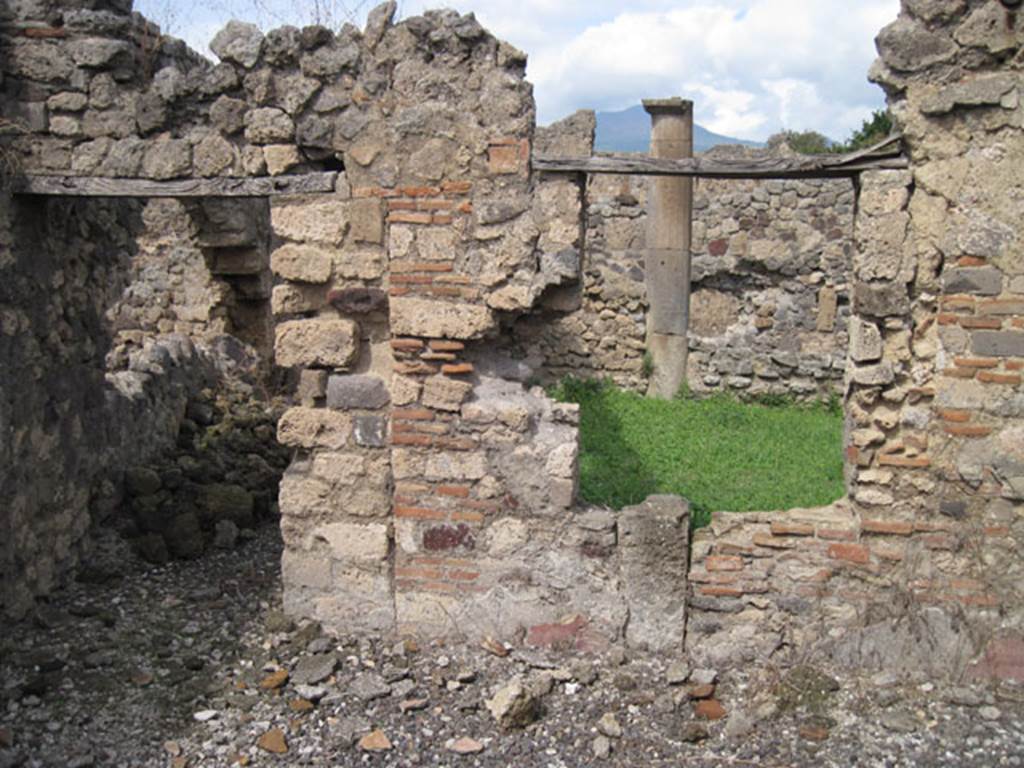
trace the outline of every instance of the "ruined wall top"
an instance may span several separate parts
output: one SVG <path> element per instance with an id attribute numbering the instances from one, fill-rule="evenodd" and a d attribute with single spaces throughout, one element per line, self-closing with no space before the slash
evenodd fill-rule
<path id="1" fill-rule="evenodd" d="M 523 79 L 526 56 L 489 35 L 473 18 L 450 11 L 432 12 L 391 25 L 396 3 L 387 3 L 372 11 L 363 32 L 348 24 L 337 34 L 323 27 L 284 27 L 264 34 L 254 25 L 232 21 L 210 43 L 221 63 L 212 64 L 132 11 L 130 1 L 87 3 L 16 3 L 0 21 L 4 47 L 4 116 L 22 131 L 12 142 L 24 155 L 26 170 L 118 177 L 144 177 L 163 180 L 193 176 L 258 176 L 310 170 L 336 170 L 341 159 L 354 187 L 425 183 L 467 174 L 487 160 L 488 141 L 496 137 L 529 139 L 535 110 L 529 87 Z M 389 158 L 379 157 L 384 144 L 395 144 L 402 150 Z"/>

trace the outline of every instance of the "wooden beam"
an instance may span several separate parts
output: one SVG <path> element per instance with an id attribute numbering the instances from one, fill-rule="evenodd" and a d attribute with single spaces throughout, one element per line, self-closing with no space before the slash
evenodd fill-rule
<path id="1" fill-rule="evenodd" d="M 531 166 L 539 172 L 561 173 L 672 176 L 719 179 L 804 179 L 850 177 L 866 171 L 888 169 L 906 169 L 910 164 L 900 149 L 901 136 L 893 136 L 878 144 L 858 152 L 840 155 L 807 155 L 791 157 L 737 158 L 700 157 L 691 159 L 670 160 L 638 155 L 610 155 L 585 158 L 559 158 L 535 157 Z"/>
<path id="2" fill-rule="evenodd" d="M 94 197 L 176 198 L 187 197 L 263 197 L 277 195 L 334 192 L 338 172 L 323 172 L 310 174 L 247 178 L 225 177 L 164 181 L 157 181 L 149 179 L 43 175 L 25 174 L 15 178 L 12 185 L 15 195 L 34 195 Z"/>

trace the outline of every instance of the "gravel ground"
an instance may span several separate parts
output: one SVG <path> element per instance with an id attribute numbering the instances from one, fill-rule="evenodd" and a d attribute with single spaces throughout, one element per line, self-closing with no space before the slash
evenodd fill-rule
<path id="1" fill-rule="evenodd" d="M 142 564 L 111 541 L 104 562 L 39 609 L 33 619 L 5 629 L 0 647 L 0 767 L 306 765 L 355 766 L 748 766 L 1024 766 L 1024 689 L 901 684 L 892 678 L 831 677 L 818 670 L 690 670 L 685 664 L 615 648 L 600 658 L 481 646 L 477 637 L 458 645 L 418 647 L 412 642 L 323 637 L 316 626 L 295 625 L 280 614 L 279 538 L 267 527 L 237 549 L 156 568 Z M 525 727 L 503 729 L 492 710 L 505 721 L 537 719 Z"/>

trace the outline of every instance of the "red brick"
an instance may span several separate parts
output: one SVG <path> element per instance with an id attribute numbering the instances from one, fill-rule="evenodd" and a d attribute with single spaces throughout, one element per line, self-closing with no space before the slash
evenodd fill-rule
<path id="1" fill-rule="evenodd" d="M 861 525 L 862 533 L 908 536 L 912 534 L 914 530 L 914 523 L 898 521 L 864 520 Z"/>
<path id="2" fill-rule="evenodd" d="M 438 352 L 455 352 L 465 350 L 465 346 L 464 342 L 443 340 L 432 340 L 428 343 L 431 349 Z"/>
<path id="3" fill-rule="evenodd" d="M 727 711 L 719 701 L 715 699 L 705 699 L 697 703 L 694 709 L 694 713 L 696 717 L 703 719 L 715 721 L 723 719 L 727 716 Z"/>
<path id="4" fill-rule="evenodd" d="M 941 313 L 937 315 L 937 320 L 940 325 L 956 325 L 959 319 L 959 315 L 948 313 Z"/>
<path id="5" fill-rule="evenodd" d="M 485 520 L 485 516 L 481 513 L 461 510 L 457 510 L 452 513 L 451 518 L 454 521 L 458 522 L 481 523 Z"/>
<path id="6" fill-rule="evenodd" d="M 948 424 L 944 426 L 944 431 L 949 434 L 954 436 L 974 438 L 986 437 L 992 433 L 992 428 L 976 425 L 960 425 Z"/>
<path id="7" fill-rule="evenodd" d="M 962 367 L 983 369 L 984 368 L 994 368 L 998 366 L 1000 361 L 996 358 L 975 358 L 955 357 L 954 360 L 955 365 Z"/>
<path id="8" fill-rule="evenodd" d="M 66 29 L 62 27 L 29 27 L 22 30 L 21 33 L 25 37 L 38 39 L 61 38 L 65 38 L 68 34 Z"/>
<path id="9" fill-rule="evenodd" d="M 391 265 L 391 270 L 392 274 L 421 272 L 432 273 L 445 273 L 453 271 L 453 263 L 449 261 L 421 261 L 417 262 L 399 261 L 394 261 Z"/>
<path id="10" fill-rule="evenodd" d="M 870 552 L 867 547 L 859 544 L 839 543 L 828 546 L 828 555 L 834 559 L 840 560 L 857 564 L 866 564 L 870 562 Z"/>
<path id="11" fill-rule="evenodd" d="M 442 365 L 441 372 L 445 374 L 452 375 L 466 374 L 471 373 L 475 370 L 473 364 L 469 363 L 462 363 L 460 364 L 456 364 Z"/>
<path id="12" fill-rule="evenodd" d="M 442 510 L 435 510 L 426 508 L 396 505 L 394 508 L 394 517 L 429 520 L 441 520 L 447 518 L 447 513 Z"/>
<path id="13" fill-rule="evenodd" d="M 1024 370 L 1024 361 L 1019 361 L 1015 360 L 1013 361 L 1006 361 L 1004 364 L 1004 368 L 1009 371 L 1019 371 Z"/>
<path id="14" fill-rule="evenodd" d="M 459 297 L 463 296 L 463 290 L 454 286 L 440 286 L 434 285 L 430 287 L 429 292 L 432 295 L 440 297 Z"/>
<path id="15" fill-rule="evenodd" d="M 990 371 L 981 371 L 978 375 L 978 380 L 985 383 L 991 383 L 1015 386 L 1021 384 L 1022 379 L 1020 375 L 1016 374 L 1002 374 Z"/>
<path id="16" fill-rule="evenodd" d="M 399 433 L 391 435 L 391 445 L 424 447 L 433 445 L 434 438 L 428 435 L 413 433 Z"/>
<path id="17" fill-rule="evenodd" d="M 473 185 L 472 181 L 448 181 L 442 182 L 441 187 L 442 191 L 453 194 L 466 194 L 472 191 Z"/>
<path id="18" fill-rule="evenodd" d="M 947 368 L 942 371 L 942 375 L 949 378 L 968 379 L 973 379 L 976 373 L 975 369 L 961 368 Z"/>
<path id="19" fill-rule="evenodd" d="M 937 550 L 954 551 L 956 540 L 952 535 L 946 534 L 931 534 L 921 537 L 921 541 L 930 549 Z"/>
<path id="20" fill-rule="evenodd" d="M 1003 300 L 988 300 L 980 302 L 978 306 L 979 311 L 983 314 L 1012 315 L 1024 315 L 1024 299 L 1005 299 Z"/>
<path id="21" fill-rule="evenodd" d="M 488 164 L 490 173 L 497 175 L 513 174 L 525 171 L 529 153 L 529 144 L 524 140 L 496 140 L 491 142 L 488 151 Z"/>
<path id="22" fill-rule="evenodd" d="M 1011 529 L 1006 526 L 988 526 L 983 529 L 984 535 L 988 537 L 1006 537 L 1010 535 Z"/>
<path id="23" fill-rule="evenodd" d="M 429 275 L 395 273 L 391 275 L 391 284 L 401 285 L 405 284 L 420 285 L 428 285 L 432 284 L 434 278 Z"/>
<path id="24" fill-rule="evenodd" d="M 744 569 L 744 562 L 742 558 L 738 557 L 722 556 L 713 556 L 706 557 L 705 564 L 706 569 L 710 572 L 719 571 L 739 571 Z"/>
<path id="25" fill-rule="evenodd" d="M 401 194 L 410 197 L 427 197 L 436 196 L 441 193 L 441 189 L 438 187 L 414 186 L 401 187 L 400 190 Z"/>
<path id="26" fill-rule="evenodd" d="M 431 223 L 435 225 L 449 225 L 455 220 L 451 215 L 447 214 L 436 213 L 432 215 Z"/>
<path id="27" fill-rule="evenodd" d="M 527 646 L 566 649 L 575 647 L 579 635 L 588 625 L 587 619 L 579 615 L 574 615 L 556 623 L 534 625 L 528 628 L 525 640 Z"/>
<path id="28" fill-rule="evenodd" d="M 964 328 L 973 329 L 998 330 L 1002 328 L 1002 320 L 995 317 L 974 317 L 964 316 L 959 318 L 959 325 Z"/>
<path id="29" fill-rule="evenodd" d="M 969 256 L 961 256 L 957 262 L 958 266 L 963 267 L 976 267 L 985 266 L 987 262 L 984 258 Z"/>
<path id="30" fill-rule="evenodd" d="M 389 296 L 404 296 L 410 294 L 410 289 L 403 287 L 393 287 L 395 286 L 389 288 Z"/>
<path id="31" fill-rule="evenodd" d="M 970 421 L 972 414 L 970 411 L 946 409 L 939 409 L 937 413 L 941 419 L 948 422 L 965 423 Z"/>
<path id="32" fill-rule="evenodd" d="M 392 339 L 390 342 L 392 349 L 400 351 L 413 351 L 422 349 L 425 346 L 423 341 L 419 339 L 409 338 L 400 338 L 398 339 Z"/>
<path id="33" fill-rule="evenodd" d="M 469 495 L 471 490 L 469 486 L 459 485 L 441 485 L 436 488 L 436 493 L 439 495 L 460 498 L 467 498 Z"/>
<path id="34" fill-rule="evenodd" d="M 446 573 L 447 578 L 453 581 L 474 581 L 481 575 L 479 571 L 454 570 Z"/>
<path id="35" fill-rule="evenodd" d="M 814 526 L 807 524 L 799 523 L 781 522 L 777 521 L 771 523 L 771 533 L 776 536 L 813 536 L 815 531 Z"/>
<path id="36" fill-rule="evenodd" d="M 387 205 L 388 211 L 399 211 L 404 210 L 409 211 L 413 211 L 417 210 L 417 203 L 415 200 L 401 199 L 392 199 L 387 201 Z"/>
<path id="37" fill-rule="evenodd" d="M 472 214 L 473 210 L 473 203 L 467 200 L 459 203 L 456 209 L 459 213 L 466 214 Z"/>

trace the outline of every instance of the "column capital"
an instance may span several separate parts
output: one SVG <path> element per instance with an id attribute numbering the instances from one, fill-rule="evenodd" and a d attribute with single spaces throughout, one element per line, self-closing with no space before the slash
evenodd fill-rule
<path id="1" fill-rule="evenodd" d="M 661 99 L 646 99 L 642 100 L 643 107 L 648 114 L 655 115 L 684 115 L 691 114 L 693 110 L 693 101 L 689 100 L 685 100 L 680 97 L 672 97 Z"/>

